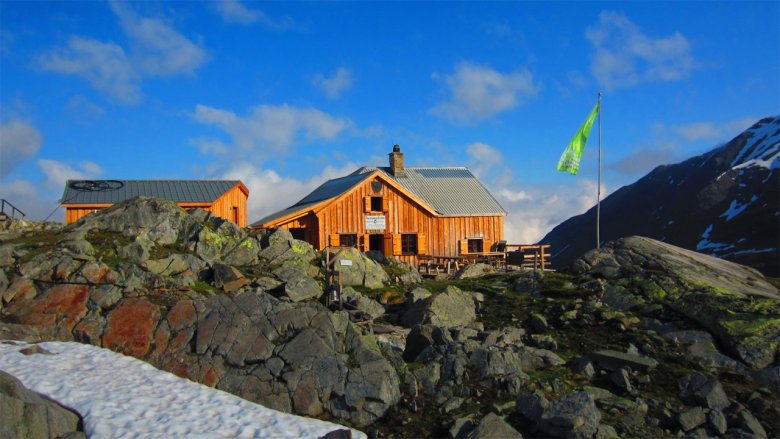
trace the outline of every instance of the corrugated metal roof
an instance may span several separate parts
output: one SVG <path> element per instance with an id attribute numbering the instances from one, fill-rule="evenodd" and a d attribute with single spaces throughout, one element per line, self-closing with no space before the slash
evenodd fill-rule
<path id="1" fill-rule="evenodd" d="M 314 201 L 313 203 L 303 204 L 297 204 L 288 208 L 274 213 L 266 216 L 257 221 L 253 223 L 250 227 L 258 226 L 275 220 L 283 217 L 289 214 L 305 210 L 319 203 Z"/>
<path id="2" fill-rule="evenodd" d="M 240 182 L 239 180 L 67 180 L 61 201 L 62 204 L 111 204 L 118 203 L 137 196 L 146 196 L 170 200 L 182 203 L 194 203 L 198 202 L 209 203 L 214 201 Z"/>
<path id="3" fill-rule="evenodd" d="M 353 174 L 368 174 L 378 169 L 389 177 L 430 205 L 441 215 L 477 215 L 488 214 L 497 215 L 507 213 L 500 204 L 468 169 L 464 167 L 420 167 L 406 168 L 403 176 L 394 176 L 388 167 L 365 167 L 357 170 Z"/>
<path id="4" fill-rule="evenodd" d="M 264 217 L 252 224 L 252 226 L 260 225 L 277 219 L 298 211 L 304 210 L 320 202 L 337 196 L 347 191 L 367 178 L 369 174 L 359 174 L 353 173 L 346 176 L 326 181 L 313 191 L 295 204 L 285 209 L 271 214 Z"/>
<path id="5" fill-rule="evenodd" d="M 326 200 L 341 194 L 358 184 L 367 178 L 369 175 L 361 174 L 353 174 L 327 181 L 297 203 L 295 205 L 306 204 Z"/>
<path id="6" fill-rule="evenodd" d="M 393 176 L 388 167 L 362 167 L 347 176 L 327 181 L 297 203 L 284 210 L 271 214 L 255 222 L 252 226 L 262 225 L 292 213 L 307 209 L 322 201 L 338 196 L 366 179 L 374 170 L 379 170 L 431 206 L 438 214 L 446 216 L 479 215 L 503 215 L 507 212 L 466 167 L 431 167 L 405 168 L 405 175 L 401 177 Z"/>

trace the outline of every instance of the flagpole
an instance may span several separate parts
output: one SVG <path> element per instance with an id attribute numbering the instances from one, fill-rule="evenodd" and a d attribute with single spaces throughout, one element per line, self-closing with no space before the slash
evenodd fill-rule
<path id="1" fill-rule="evenodd" d="M 601 102 L 602 94 L 600 91 L 598 94 L 598 173 L 597 196 L 596 228 L 596 236 L 597 244 L 596 248 L 599 249 L 600 247 L 600 198 L 601 176 L 601 139 L 602 135 L 601 122 Z"/>

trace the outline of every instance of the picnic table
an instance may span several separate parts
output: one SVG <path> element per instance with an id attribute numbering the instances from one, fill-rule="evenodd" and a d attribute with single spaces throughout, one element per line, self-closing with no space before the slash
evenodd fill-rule
<path id="1" fill-rule="evenodd" d="M 420 270 L 424 269 L 426 274 L 431 274 L 432 270 L 437 274 L 443 271 L 448 274 L 461 268 L 466 265 L 478 263 L 487 263 L 499 268 L 505 267 L 505 252 L 479 252 L 477 253 L 472 253 L 456 255 L 424 255 L 418 256 L 419 266 Z"/>

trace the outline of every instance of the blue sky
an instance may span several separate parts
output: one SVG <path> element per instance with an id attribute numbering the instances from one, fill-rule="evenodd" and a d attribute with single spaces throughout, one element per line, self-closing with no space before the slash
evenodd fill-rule
<path id="1" fill-rule="evenodd" d="M 727 141 L 762 117 L 780 113 L 780 3 L 775 1 L 597 2 L 198 2 L 54 2 L 1 0 L 0 17 L 0 198 L 6 198 L 34 218 L 63 219 L 62 209 L 55 210 L 67 178 L 143 179 L 239 178 L 250 188 L 249 221 L 291 205 L 326 179 L 345 175 L 361 165 L 385 165 L 393 144 L 400 144 L 408 166 L 469 166 L 508 211 L 507 234 L 511 241 L 533 242 L 567 217 L 584 212 L 595 203 L 597 171 L 595 129 L 577 176 L 556 172 L 555 166 L 566 145 L 603 92 L 603 193 L 608 193 L 639 178 L 659 164 L 674 163 Z"/>

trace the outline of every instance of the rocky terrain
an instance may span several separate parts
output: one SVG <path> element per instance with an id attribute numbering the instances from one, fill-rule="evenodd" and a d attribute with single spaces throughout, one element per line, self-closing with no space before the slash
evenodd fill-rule
<path id="1" fill-rule="evenodd" d="M 660 166 L 634 183 L 619 189 L 601 202 L 601 238 L 604 242 L 634 235 L 646 236 L 681 247 L 751 266 L 770 276 L 780 276 L 780 265 L 778 216 L 780 208 L 780 116 L 764 118 L 730 141 L 708 152 L 677 164 Z M 583 214 L 573 217 L 557 226 L 539 242 L 552 245 L 552 261 L 554 268 L 566 267 L 594 246 L 596 206 Z"/>
<path id="2" fill-rule="evenodd" d="M 199 210 L 187 212 L 166 201 L 140 198 L 108 208 L 68 226 L 10 220 L 0 226 L 0 339 L 81 341 L 133 356 L 179 375 L 276 409 L 357 427 L 374 437 L 443 437 L 466 438 L 511 437 L 775 437 L 780 435 L 780 336 L 780 297 L 776 282 L 751 269 L 639 236 L 618 240 L 575 261 L 571 272 L 492 271 L 476 266 L 449 279 L 423 280 L 414 269 L 396 261 L 352 251 L 326 256 L 282 230 L 251 232 Z M 336 265 L 342 272 L 344 306 L 326 306 L 332 293 L 325 284 L 326 259 L 349 258 L 353 265 Z"/>

